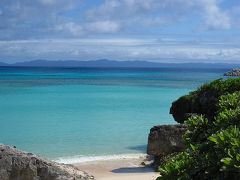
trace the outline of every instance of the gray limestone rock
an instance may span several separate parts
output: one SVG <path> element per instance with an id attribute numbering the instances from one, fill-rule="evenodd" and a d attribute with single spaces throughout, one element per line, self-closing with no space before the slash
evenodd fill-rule
<path id="1" fill-rule="evenodd" d="M 3 180 L 84 180 L 93 179 L 95 178 L 71 165 L 62 164 L 43 159 L 31 153 L 27 153 L 5 145 L 0 145 L 0 179 Z"/>
<path id="2" fill-rule="evenodd" d="M 186 126 L 182 124 L 177 124 L 179 125 L 165 125 L 155 126 L 151 129 L 148 137 L 148 141 L 147 152 L 149 155 L 158 156 L 163 156 L 177 152 L 183 151 L 186 147 L 183 139 L 182 136 L 185 132 L 187 128 L 186 127 Z"/>
<path id="3" fill-rule="evenodd" d="M 224 76 L 240 76 L 240 68 L 234 68 L 236 69 L 232 69 L 232 70 L 225 73 Z"/>

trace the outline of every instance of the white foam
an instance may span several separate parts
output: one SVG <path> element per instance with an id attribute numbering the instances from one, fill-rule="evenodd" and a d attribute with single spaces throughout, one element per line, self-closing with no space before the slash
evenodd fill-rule
<path id="1" fill-rule="evenodd" d="M 146 157 L 147 154 L 140 153 L 138 154 L 121 154 L 115 155 L 97 156 L 82 156 L 80 155 L 68 157 L 63 157 L 55 159 L 56 162 L 61 163 L 71 164 L 78 163 L 88 162 L 95 161 L 104 161 L 113 160 L 130 159 L 135 159 L 139 158 Z"/>

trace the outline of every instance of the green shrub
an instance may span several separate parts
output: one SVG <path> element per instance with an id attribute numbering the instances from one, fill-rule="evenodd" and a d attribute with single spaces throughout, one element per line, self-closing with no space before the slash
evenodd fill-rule
<path id="1" fill-rule="evenodd" d="M 219 132 L 209 137 L 209 140 L 214 143 L 214 147 L 216 152 L 218 152 L 218 157 L 221 158 L 220 161 L 221 167 L 221 171 L 230 173 L 231 172 L 235 173 L 236 172 L 240 173 L 240 133 L 240 129 L 235 126 L 231 126 L 226 129 Z M 240 174 L 239 173 L 239 178 L 240 176 Z"/>
<path id="2" fill-rule="evenodd" d="M 194 116 L 189 118 L 187 122 L 187 126 L 188 126 L 187 130 L 183 137 L 184 137 L 185 141 L 189 144 L 193 143 L 201 142 L 207 139 L 209 135 L 211 132 L 206 131 L 206 129 L 211 129 L 211 125 L 208 120 L 208 119 L 201 115 L 199 116 Z"/>
<path id="3" fill-rule="evenodd" d="M 240 102 L 239 100 L 240 92 L 234 92 L 234 93 L 226 95 L 222 95 L 220 98 L 220 100 L 218 104 L 219 110 L 221 111 L 225 109 L 237 109 L 235 108 L 240 107 Z"/>
<path id="4" fill-rule="evenodd" d="M 183 152 L 175 156 L 159 168 L 161 176 L 157 180 L 176 179 L 217 179 L 240 179 L 240 92 L 232 92 L 239 89 L 240 85 L 240 81 L 235 79 L 226 81 L 218 80 L 203 86 L 195 92 L 191 92 L 191 97 L 198 98 L 193 94 L 203 94 L 211 89 L 212 94 L 214 89 L 215 95 L 219 96 L 218 100 L 214 106 L 217 108 L 214 116 L 210 117 L 204 114 L 192 116 L 185 121 L 188 129 L 183 136 L 187 145 L 187 149 Z M 229 87 L 234 84 L 237 87 Z M 236 84 L 237 81 L 239 84 Z"/>
<path id="5" fill-rule="evenodd" d="M 217 115 L 215 119 L 214 125 L 216 129 L 217 130 L 222 129 L 226 129 L 228 126 L 233 125 L 238 125 L 239 128 L 240 118 L 240 109 L 239 107 L 235 109 L 226 110 L 228 109 L 226 109 L 224 110 Z"/>
<path id="6" fill-rule="evenodd" d="M 194 160 L 188 153 L 184 152 L 183 152 L 181 153 L 180 153 L 173 158 L 164 166 L 159 169 L 159 172 L 160 170 L 162 176 L 157 179 L 160 180 L 168 180 L 173 178 L 174 177 L 179 177 L 179 180 L 182 179 L 189 179 L 190 177 L 190 175 L 186 173 L 191 169 L 191 165 L 194 164 Z M 188 169 L 188 171 L 185 170 Z"/>
<path id="7" fill-rule="evenodd" d="M 230 93 L 230 94 L 240 90 L 240 78 L 236 78 L 232 79 L 228 79 L 226 80 L 220 79 L 216 80 L 208 84 L 206 84 L 197 89 L 197 90 L 190 93 L 189 94 L 179 98 L 179 99 L 172 103 L 172 105 L 170 109 L 170 112 L 178 123 L 184 123 L 184 121 L 188 118 L 187 114 L 201 114 L 208 118 L 210 120 L 212 120 L 217 113 L 219 109 L 218 103 L 220 96 Z"/>

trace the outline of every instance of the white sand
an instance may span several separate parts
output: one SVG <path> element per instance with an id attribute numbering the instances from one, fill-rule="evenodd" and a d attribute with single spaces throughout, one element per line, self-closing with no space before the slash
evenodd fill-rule
<path id="1" fill-rule="evenodd" d="M 134 159 L 110 160 L 103 161 L 99 161 L 80 163 L 74 164 L 76 167 L 92 175 L 98 180 L 155 180 L 159 175 L 159 173 L 154 172 L 152 168 L 148 167 L 145 167 L 140 165 L 144 160 L 144 158 L 136 158 Z"/>

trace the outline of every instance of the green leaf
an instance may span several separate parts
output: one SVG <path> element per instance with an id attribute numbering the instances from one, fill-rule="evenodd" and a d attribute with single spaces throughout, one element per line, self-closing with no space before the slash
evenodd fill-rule
<path id="1" fill-rule="evenodd" d="M 216 137 L 214 136 L 210 136 L 208 139 L 213 142 L 217 144 L 218 141 Z"/>
<path id="2" fill-rule="evenodd" d="M 226 165 L 230 165 L 231 164 L 233 160 L 231 158 L 227 157 L 226 158 L 222 158 L 221 161 L 222 162 Z"/>

